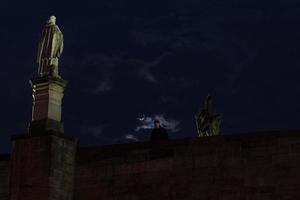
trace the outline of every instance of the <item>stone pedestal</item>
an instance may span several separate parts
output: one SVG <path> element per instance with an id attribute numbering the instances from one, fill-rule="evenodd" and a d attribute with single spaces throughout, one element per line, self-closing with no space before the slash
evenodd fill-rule
<path id="1" fill-rule="evenodd" d="M 12 141 L 11 168 L 10 185 L 10 200 L 73 200 L 74 181 L 75 167 L 76 163 L 75 158 L 76 155 L 78 142 L 71 137 L 64 136 L 56 132 L 48 131 L 42 135 L 36 136 L 25 135 L 13 136 Z"/>
<path id="2" fill-rule="evenodd" d="M 64 132 L 62 123 L 61 122 L 61 114 L 63 93 L 66 86 L 68 82 L 58 77 L 54 77 L 50 76 L 48 77 L 44 77 L 31 80 L 30 82 L 33 92 L 32 97 L 33 95 L 32 119 L 29 126 L 29 134 L 39 134 L 45 131 L 51 130 L 62 133 Z"/>

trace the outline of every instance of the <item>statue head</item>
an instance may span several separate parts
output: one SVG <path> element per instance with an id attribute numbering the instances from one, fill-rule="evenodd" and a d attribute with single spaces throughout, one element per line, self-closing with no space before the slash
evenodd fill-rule
<path id="1" fill-rule="evenodd" d="M 212 96 L 209 94 L 208 94 L 204 103 L 204 108 L 207 109 L 208 109 L 209 106 L 212 106 Z"/>
<path id="2" fill-rule="evenodd" d="M 209 93 L 206 98 L 206 100 L 207 102 L 212 101 L 212 97 Z"/>
<path id="3" fill-rule="evenodd" d="M 48 21 L 49 24 L 55 24 L 56 22 L 56 17 L 54 16 L 50 16 L 49 20 Z"/>
<path id="4" fill-rule="evenodd" d="M 154 123 L 154 127 L 155 129 L 160 128 L 160 121 L 159 120 L 155 120 Z"/>

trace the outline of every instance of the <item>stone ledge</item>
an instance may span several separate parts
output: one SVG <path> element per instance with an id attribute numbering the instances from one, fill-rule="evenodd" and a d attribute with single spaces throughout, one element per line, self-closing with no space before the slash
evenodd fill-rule
<path id="1" fill-rule="evenodd" d="M 296 137 L 300 139 L 300 130 L 276 130 L 272 131 L 256 131 L 244 133 L 234 134 L 226 134 L 214 136 L 200 137 L 192 137 L 180 138 L 158 141 L 145 141 L 125 143 L 111 144 L 102 145 L 86 146 L 81 146 L 80 149 L 85 150 L 104 150 L 117 148 L 120 149 L 145 149 L 154 148 L 157 146 L 171 147 L 175 145 L 183 145 L 191 143 L 198 143 L 208 145 L 219 143 L 227 142 L 229 143 L 234 142 L 238 142 L 247 141 L 250 139 L 256 139 L 261 140 L 259 139 L 277 138 L 282 139 L 292 137 Z"/>
<path id="2" fill-rule="evenodd" d="M 78 139 L 73 137 L 74 136 L 69 136 L 56 131 L 48 130 L 50 131 L 46 131 L 38 134 L 30 134 L 30 136 L 27 132 L 27 134 L 14 135 L 11 137 L 11 140 L 27 139 L 31 138 L 40 137 L 50 136 L 54 136 L 70 140 L 71 141 L 79 142 L 78 141 Z"/>
<path id="3" fill-rule="evenodd" d="M 40 77 L 34 78 L 31 80 L 29 82 L 31 86 L 42 83 L 50 82 L 51 83 L 56 83 L 62 86 L 63 87 L 65 87 L 67 84 L 69 82 L 61 78 L 57 77 L 49 76 L 45 76 L 47 77 Z"/>
<path id="4" fill-rule="evenodd" d="M 54 131 L 63 135 L 64 134 L 64 130 L 63 123 L 60 122 L 52 119 L 42 119 L 44 120 L 32 121 L 29 124 L 28 131 L 30 135 L 40 135 L 44 133 L 45 132 L 50 131 Z"/>

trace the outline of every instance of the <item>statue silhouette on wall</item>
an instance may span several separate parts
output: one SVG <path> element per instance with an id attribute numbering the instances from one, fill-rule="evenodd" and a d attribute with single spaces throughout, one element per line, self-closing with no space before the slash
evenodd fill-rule
<path id="1" fill-rule="evenodd" d="M 168 138 L 168 134 L 165 128 L 163 128 L 160 124 L 159 120 L 155 120 L 154 123 L 154 129 L 153 129 L 151 134 L 151 138 L 152 142 L 154 140 L 167 140 Z"/>
<path id="2" fill-rule="evenodd" d="M 210 95 L 208 95 L 204 103 L 204 108 L 200 111 L 202 112 L 197 113 L 195 116 L 196 123 L 198 135 L 199 137 L 208 136 L 218 135 L 219 133 L 219 129 L 221 120 L 221 116 L 216 110 L 213 106 L 212 101 L 212 96 Z"/>

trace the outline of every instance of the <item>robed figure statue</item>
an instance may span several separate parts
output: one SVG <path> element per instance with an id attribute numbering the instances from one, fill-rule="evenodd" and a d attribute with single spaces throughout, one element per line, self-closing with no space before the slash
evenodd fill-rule
<path id="1" fill-rule="evenodd" d="M 219 133 L 219 128 L 221 120 L 221 116 L 216 110 L 213 106 L 212 102 L 212 98 L 211 95 L 208 95 L 204 103 L 204 108 L 199 113 L 195 115 L 196 124 L 199 137 L 205 136 L 209 136 L 218 135 Z"/>
<path id="2" fill-rule="evenodd" d="M 56 18 L 55 16 L 51 16 L 48 21 L 43 30 L 39 44 L 38 51 L 37 62 L 39 66 L 38 71 L 39 76 L 42 77 L 49 76 L 60 77 L 58 73 L 58 62 L 63 50 L 63 35 L 59 28 L 56 24 Z"/>

